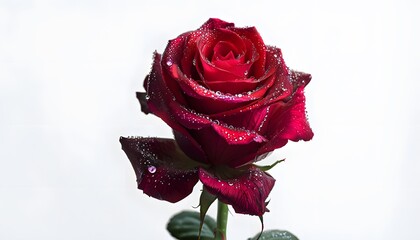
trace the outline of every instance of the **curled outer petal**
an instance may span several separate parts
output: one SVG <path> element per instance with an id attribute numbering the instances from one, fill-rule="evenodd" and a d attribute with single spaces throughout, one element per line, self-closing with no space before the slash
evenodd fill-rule
<path id="1" fill-rule="evenodd" d="M 198 172 L 197 168 L 198 164 L 188 158 L 177 146 L 174 140 L 170 139 L 150 138 L 127 138 L 121 137 L 120 140 L 123 149 L 130 161 L 134 169 L 137 179 L 138 188 L 142 190 L 145 194 L 158 199 L 168 201 L 173 203 L 181 200 L 190 194 L 198 180 Z"/>
<path id="2" fill-rule="evenodd" d="M 208 191 L 210 193 L 218 197 L 219 200 L 227 204 L 231 204 L 235 211 L 235 212 L 245 214 L 261 216 L 268 211 L 266 200 L 274 185 L 275 181 L 273 177 L 254 166 L 251 166 L 242 173 L 242 174 L 236 177 L 225 180 L 218 177 L 208 171 L 201 168 L 199 170 L 199 176 L 200 180 L 204 185 Z"/>

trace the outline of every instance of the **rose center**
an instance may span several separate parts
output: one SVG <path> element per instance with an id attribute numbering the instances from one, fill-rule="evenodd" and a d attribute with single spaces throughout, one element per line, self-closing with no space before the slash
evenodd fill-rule
<path id="1" fill-rule="evenodd" d="M 220 41 L 214 46 L 213 51 L 213 55 L 211 61 L 213 62 L 218 61 L 237 60 L 240 58 L 240 53 L 239 55 L 240 50 L 233 44 L 229 42 L 224 41 Z"/>

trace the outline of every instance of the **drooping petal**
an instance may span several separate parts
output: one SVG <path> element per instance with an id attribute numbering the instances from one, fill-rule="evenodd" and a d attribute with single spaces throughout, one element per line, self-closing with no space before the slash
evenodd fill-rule
<path id="1" fill-rule="evenodd" d="M 208 171 L 201 168 L 199 170 L 199 179 L 210 193 L 218 197 L 219 200 L 227 204 L 232 205 L 236 213 L 248 214 L 253 215 L 261 216 L 269 210 L 266 207 L 266 200 L 274 185 L 275 179 L 270 175 L 253 166 L 251 166 L 240 175 L 240 176 L 226 180 L 218 178 L 218 177 Z"/>
<path id="2" fill-rule="evenodd" d="M 170 139 L 150 138 L 127 138 L 121 137 L 120 140 L 123 149 L 130 161 L 137 177 L 138 188 L 142 190 L 145 194 L 158 199 L 168 201 L 173 203 L 181 200 L 190 194 L 198 180 L 198 172 L 197 167 L 199 164 L 188 158 L 177 146 L 174 140 Z"/>

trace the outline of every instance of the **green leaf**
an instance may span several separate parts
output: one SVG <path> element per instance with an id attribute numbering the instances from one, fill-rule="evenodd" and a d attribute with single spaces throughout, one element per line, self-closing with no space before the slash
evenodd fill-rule
<path id="1" fill-rule="evenodd" d="M 199 240 L 201 236 L 202 227 L 203 229 L 204 222 L 206 215 L 207 212 L 212 203 L 216 200 L 216 196 L 213 195 L 208 192 L 204 186 L 200 197 L 200 217 L 199 236 Z"/>
<path id="2" fill-rule="evenodd" d="M 279 160 L 270 165 L 263 166 L 255 165 L 257 167 L 261 170 L 263 171 L 267 171 L 271 169 L 279 163 L 285 161 L 285 159 L 281 159 L 283 160 Z"/>
<path id="3" fill-rule="evenodd" d="M 283 230 L 267 230 L 262 233 L 260 237 L 259 235 L 261 234 L 258 234 L 252 238 L 247 239 L 249 240 L 298 240 L 298 238 L 291 233 L 287 231 Z"/>
<path id="4" fill-rule="evenodd" d="M 200 219 L 200 213 L 192 211 L 182 211 L 172 217 L 169 221 L 167 225 L 167 229 L 173 237 L 179 240 L 197 240 L 199 235 Z M 215 236 L 213 231 L 216 227 L 216 221 L 209 216 L 205 216 L 202 228 L 201 235 L 201 240 L 213 240 Z"/>

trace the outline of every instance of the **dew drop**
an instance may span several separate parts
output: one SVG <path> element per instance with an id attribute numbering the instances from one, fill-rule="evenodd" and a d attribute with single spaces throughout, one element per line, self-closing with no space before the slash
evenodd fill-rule
<path id="1" fill-rule="evenodd" d="M 150 97 L 151 96 L 147 95 L 145 97 L 146 100 L 150 99 Z"/>
<path id="2" fill-rule="evenodd" d="M 156 172 L 156 167 L 154 166 L 150 166 L 146 169 L 151 173 L 152 173 L 152 174 Z"/>
<path id="3" fill-rule="evenodd" d="M 167 66 L 172 66 L 173 63 L 172 62 L 168 60 L 167 63 L 166 61 Z"/>

